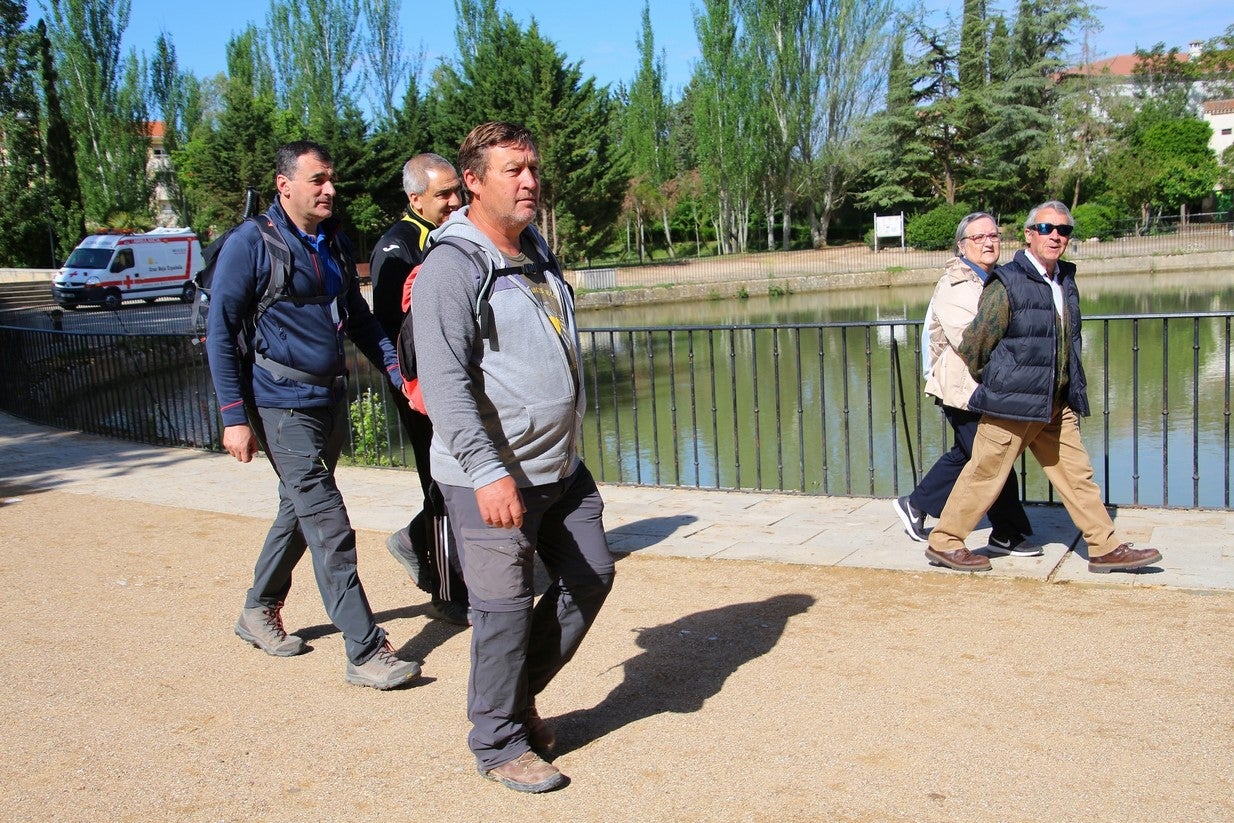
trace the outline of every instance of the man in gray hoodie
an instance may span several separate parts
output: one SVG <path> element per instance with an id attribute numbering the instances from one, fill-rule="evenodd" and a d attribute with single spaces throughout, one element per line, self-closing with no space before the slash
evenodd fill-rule
<path id="1" fill-rule="evenodd" d="M 468 700 L 469 744 L 481 774 L 518 791 L 543 792 L 563 784 L 565 777 L 543 758 L 556 742 L 552 730 L 538 714 L 535 699 L 576 651 L 611 589 L 615 568 L 602 525 L 603 504 L 595 483 L 577 453 L 585 402 L 572 294 L 542 236 L 533 227 L 540 196 L 539 155 L 530 131 L 516 124 L 495 122 L 476 126 L 462 142 L 458 164 L 472 200 L 431 235 L 437 247 L 427 256 L 412 289 L 413 340 L 420 387 L 434 430 L 430 459 L 433 477 L 442 490 L 468 590 L 473 622 Z M 538 554 L 553 581 L 537 602 L 533 586 L 533 554 Z"/>

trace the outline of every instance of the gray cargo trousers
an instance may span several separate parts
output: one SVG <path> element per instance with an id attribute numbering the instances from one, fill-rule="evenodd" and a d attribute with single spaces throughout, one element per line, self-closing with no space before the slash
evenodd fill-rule
<path id="1" fill-rule="evenodd" d="M 487 526 L 481 519 L 473 489 L 441 484 L 473 611 L 471 666 L 468 688 L 469 745 L 481 769 L 486 771 L 511 761 L 530 749 L 523 717 L 529 705 L 576 652 L 612 587 L 615 569 L 602 524 L 603 503 L 590 471 L 580 463 L 573 475 L 554 483 L 520 489 L 526 511 L 521 529 L 504 529 Z M 552 582 L 537 602 L 534 598 L 533 554 L 539 554 Z"/>
<path id="2" fill-rule="evenodd" d="M 328 618 L 343 634 L 347 657 L 358 666 L 374 656 L 385 641 L 385 632 L 377 625 L 357 572 L 355 536 L 334 473 L 347 431 L 345 402 L 336 402 L 329 407 L 297 409 L 258 408 L 258 436 L 279 479 L 279 509 L 255 565 L 253 586 L 246 597 L 246 608 L 273 607 L 285 600 L 291 588 L 292 572 L 307 548 L 312 552 L 314 573 Z"/>

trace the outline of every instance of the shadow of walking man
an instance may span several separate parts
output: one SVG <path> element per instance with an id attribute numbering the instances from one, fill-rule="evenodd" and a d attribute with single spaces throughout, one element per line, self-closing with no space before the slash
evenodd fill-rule
<path id="1" fill-rule="evenodd" d="M 692 614 L 665 625 L 639 630 L 638 644 L 644 651 L 624 663 L 624 679 L 604 700 L 593 708 L 577 710 L 550 720 L 559 737 L 554 755 L 564 754 L 638 720 L 666 712 L 690 713 L 699 711 L 707 699 L 720 691 L 728 677 L 744 664 L 766 654 L 777 644 L 790 617 L 806 612 L 816 601 L 811 595 L 785 594 L 754 602 L 735 604 Z"/>

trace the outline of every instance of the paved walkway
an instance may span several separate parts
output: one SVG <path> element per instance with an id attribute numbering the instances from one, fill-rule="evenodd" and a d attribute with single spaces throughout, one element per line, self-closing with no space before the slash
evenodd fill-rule
<path id="1" fill-rule="evenodd" d="M 615 551 L 651 555 L 933 572 L 953 576 L 961 574 L 929 566 L 923 556 L 924 546 L 908 539 L 888 500 L 603 485 L 610 544 Z M 159 504 L 189 510 L 267 517 L 274 494 L 274 474 L 262 460 L 245 466 L 226 455 L 149 446 L 42 427 L 0 413 L 0 482 L 9 496 L 25 489 L 59 490 L 95 496 L 103 507 L 109 499 Z M 1160 565 L 1134 573 L 1090 574 L 1079 535 L 1062 508 L 1041 506 L 1028 512 L 1044 555 L 1033 558 L 995 557 L 990 575 L 1047 581 L 1121 586 L 1164 586 L 1200 590 L 1234 590 L 1234 511 L 1122 508 L 1114 512 L 1115 523 L 1125 540 L 1159 548 L 1165 557 Z M 355 529 L 390 532 L 406 522 L 414 475 L 408 471 L 340 466 L 338 476 Z M 969 548 L 985 547 L 989 529 L 984 527 L 969 537 Z"/>

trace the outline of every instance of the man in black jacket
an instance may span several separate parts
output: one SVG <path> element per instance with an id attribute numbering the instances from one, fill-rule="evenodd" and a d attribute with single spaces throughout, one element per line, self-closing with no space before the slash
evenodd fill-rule
<path id="1" fill-rule="evenodd" d="M 1075 264 L 1061 260 L 1075 225 L 1066 204 L 1051 200 L 1032 209 L 1024 227 L 1027 250 L 1018 252 L 1010 263 L 996 268 L 983 289 L 976 316 L 965 332 L 959 350 L 978 386 L 969 400 L 969 409 L 983 414 L 973 443 L 972 457 L 955 484 L 938 523 L 930 534 L 926 557 L 931 563 L 962 571 L 990 570 L 989 558 L 969 552 L 964 541 L 994 501 L 1020 454 L 1030 448 L 1088 545 L 1089 571 L 1096 573 L 1136 569 L 1159 562 L 1163 557 L 1155 548 L 1135 549 L 1118 537 L 1093 477 L 1092 465 L 1079 433 L 1079 417 L 1089 415 L 1085 373 L 1081 361 L 1081 319 Z"/>
<path id="2" fill-rule="evenodd" d="M 396 341 L 405 316 L 403 304 L 404 285 L 411 271 L 421 262 L 429 235 L 461 205 L 461 184 L 452 163 L 437 154 L 425 153 L 411 158 L 403 168 L 403 185 L 409 201 L 403 217 L 392 225 L 374 247 L 370 263 L 374 313 L 390 340 Z M 423 506 L 406 528 L 399 529 L 387 539 L 387 548 L 407 571 L 416 585 L 433 596 L 427 611 L 431 617 L 460 625 L 469 625 L 466 589 L 461 576 L 450 562 L 449 530 L 446 526 L 444 502 L 430 475 L 428 453 L 433 429 L 428 417 L 412 409 L 401 391 L 392 394 L 404 430 L 411 444 L 423 492 Z"/>

